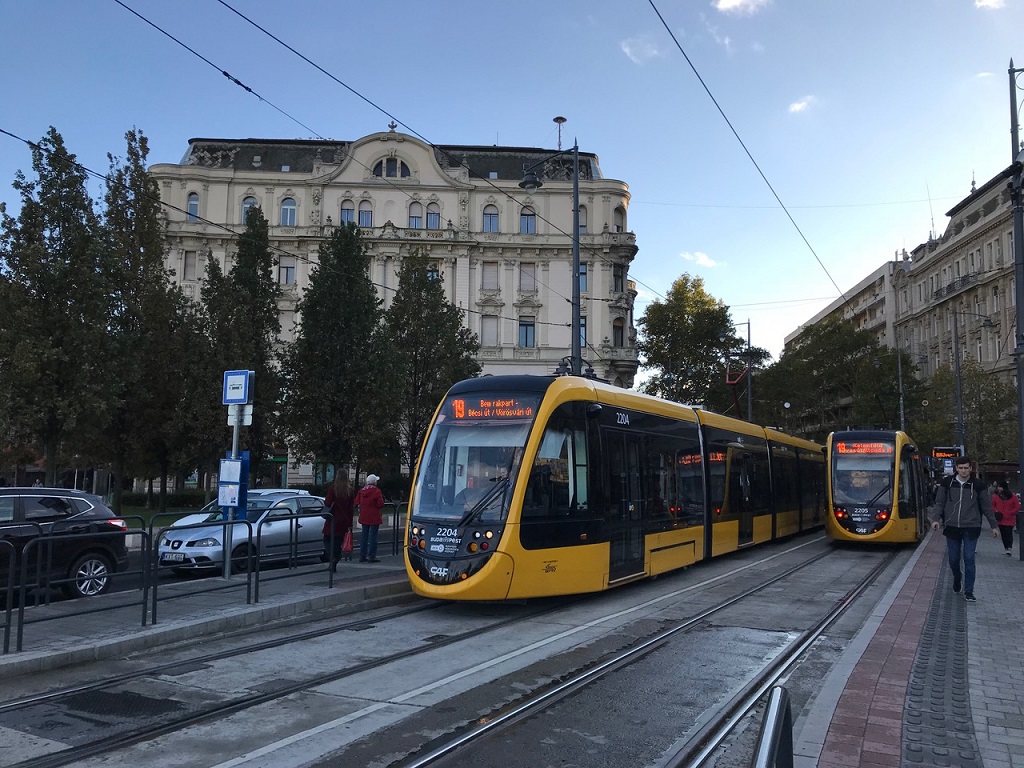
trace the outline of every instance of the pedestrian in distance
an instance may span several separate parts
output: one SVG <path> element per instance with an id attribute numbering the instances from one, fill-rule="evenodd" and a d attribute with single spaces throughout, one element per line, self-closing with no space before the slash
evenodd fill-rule
<path id="1" fill-rule="evenodd" d="M 1017 515 L 1020 509 L 1020 501 L 1016 494 L 1010 491 L 1006 481 L 1000 481 L 995 492 L 992 497 L 992 505 L 998 524 L 1006 556 L 1012 556 L 1013 533 L 1016 523 Z"/>
<path id="2" fill-rule="evenodd" d="M 328 489 L 325 498 L 325 513 L 328 515 L 323 527 L 324 551 L 323 562 L 330 562 L 332 571 L 336 572 L 338 563 L 343 553 L 342 549 L 345 538 L 352 531 L 355 494 L 348 480 L 347 474 L 338 472 Z M 345 558 L 351 560 L 351 549 Z M 333 528 L 333 550 L 332 548 L 332 530 Z"/>
<path id="3" fill-rule="evenodd" d="M 362 531 L 360 542 L 360 562 L 368 562 L 375 563 L 380 562 L 377 558 L 377 541 L 379 528 L 383 521 L 382 514 L 382 509 L 384 505 L 384 497 L 377 485 L 379 478 L 376 474 L 369 474 L 364 485 L 356 495 L 355 504 L 358 511 L 358 518 Z"/>
<path id="4" fill-rule="evenodd" d="M 972 477 L 972 460 L 967 457 L 958 457 L 955 464 L 956 473 L 941 482 L 930 515 L 933 531 L 941 527 L 947 542 L 948 563 L 954 577 L 953 590 L 957 594 L 963 589 L 967 602 L 975 602 L 976 550 L 981 531 L 983 517 L 990 523 L 993 537 L 999 537 L 998 525 L 987 486 L 979 479 Z"/>

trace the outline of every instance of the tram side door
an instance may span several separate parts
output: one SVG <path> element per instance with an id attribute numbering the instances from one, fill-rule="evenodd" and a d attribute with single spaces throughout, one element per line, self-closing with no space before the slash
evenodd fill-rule
<path id="1" fill-rule="evenodd" d="M 641 436 L 609 429 L 605 434 L 607 473 L 610 483 L 610 582 L 644 572 L 643 511 L 643 494 L 641 486 Z"/>

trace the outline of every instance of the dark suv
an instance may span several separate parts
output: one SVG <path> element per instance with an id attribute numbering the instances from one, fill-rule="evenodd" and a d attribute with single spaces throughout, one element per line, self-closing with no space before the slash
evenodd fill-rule
<path id="1" fill-rule="evenodd" d="M 19 586 L 24 562 L 28 588 L 50 584 L 59 585 L 69 596 L 82 597 L 101 594 L 109 588 L 113 574 L 127 569 L 126 523 L 116 517 L 98 496 L 74 490 L 35 487 L 31 488 L 0 488 L 0 539 L 13 545 L 13 564 L 11 550 L 0 543 L 0 594 L 6 588 L 10 567 L 15 567 L 14 584 Z"/>

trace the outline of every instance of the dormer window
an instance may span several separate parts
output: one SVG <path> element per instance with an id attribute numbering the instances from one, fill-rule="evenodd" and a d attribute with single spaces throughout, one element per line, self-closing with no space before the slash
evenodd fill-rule
<path id="1" fill-rule="evenodd" d="M 395 158 L 388 158 L 377 162 L 373 169 L 373 176 L 377 177 L 398 178 L 407 178 L 411 176 L 410 169 L 406 163 Z"/>

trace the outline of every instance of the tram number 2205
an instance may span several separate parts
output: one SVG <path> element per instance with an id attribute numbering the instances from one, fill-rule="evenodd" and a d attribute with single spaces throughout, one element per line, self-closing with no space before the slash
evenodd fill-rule
<path id="1" fill-rule="evenodd" d="M 616 412 L 616 423 L 619 425 L 624 425 L 628 426 L 630 423 L 629 414 L 622 412 Z"/>

